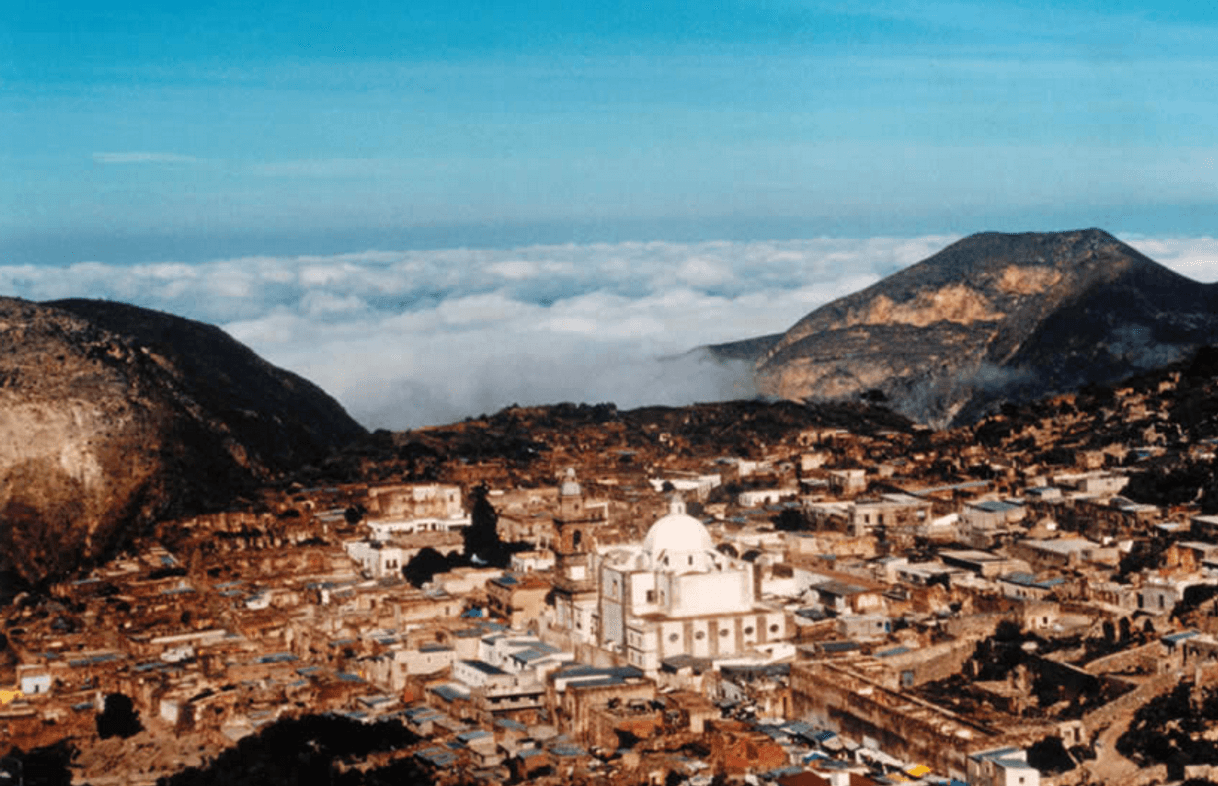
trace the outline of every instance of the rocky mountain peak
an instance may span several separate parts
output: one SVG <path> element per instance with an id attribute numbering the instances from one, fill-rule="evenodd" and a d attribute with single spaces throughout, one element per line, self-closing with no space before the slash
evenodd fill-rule
<path id="1" fill-rule="evenodd" d="M 870 287 L 816 309 L 771 343 L 756 364 L 761 392 L 799 400 L 849 398 L 871 390 L 882 392 L 899 412 L 936 427 L 973 419 L 999 400 L 1044 395 L 1091 382 L 1106 382 L 1141 369 L 1176 359 L 1218 336 L 1211 289 L 1170 271 L 1103 230 L 1089 229 L 1070 232 L 972 235 Z"/>

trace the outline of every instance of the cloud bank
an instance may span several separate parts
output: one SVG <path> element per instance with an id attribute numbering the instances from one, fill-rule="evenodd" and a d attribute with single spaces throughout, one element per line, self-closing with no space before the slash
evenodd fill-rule
<path id="1" fill-rule="evenodd" d="M 743 365 L 721 364 L 687 351 L 695 347 L 783 331 L 815 307 L 866 286 L 937 251 L 957 237 L 927 236 L 915 238 L 829 239 L 753 242 L 655 242 L 355 253 L 325 256 L 259 256 L 189 264 L 170 262 L 130 265 L 88 262 L 57 268 L 0 264 L 0 293 L 36 300 L 84 296 L 120 300 L 217 324 L 270 361 L 313 380 L 341 401 L 351 414 L 370 428 L 401 429 L 448 422 L 517 404 L 612 401 L 623 407 L 741 398 L 754 393 Z M 1218 279 L 1218 241 L 1208 238 L 1135 240 L 1142 251 L 1193 279 Z"/>

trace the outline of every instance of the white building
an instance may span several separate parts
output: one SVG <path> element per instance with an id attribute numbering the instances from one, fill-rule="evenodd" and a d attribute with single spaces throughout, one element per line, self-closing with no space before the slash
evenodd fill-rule
<path id="1" fill-rule="evenodd" d="M 653 524 L 641 544 L 608 548 L 600 557 L 596 578 L 598 642 L 607 648 L 626 653 L 629 664 L 645 670 L 656 670 L 665 658 L 684 653 L 713 659 L 734 656 L 770 642 L 788 639 L 794 631 L 788 630 L 784 612 L 757 604 L 753 564 L 720 554 L 703 523 L 686 514 L 682 500 L 673 501 L 670 512 Z"/>
<path id="2" fill-rule="evenodd" d="M 433 517 L 368 521 L 366 523 L 371 533 L 372 538 L 378 540 L 387 540 L 393 536 L 410 535 L 426 532 L 447 532 L 458 531 L 470 525 L 471 515 L 461 513 L 454 516 L 441 518 Z"/>
<path id="3" fill-rule="evenodd" d="M 409 561 L 403 549 L 380 542 L 362 540 L 360 541 L 348 541 L 343 545 L 347 553 L 354 561 L 359 563 L 366 574 L 374 578 L 382 578 L 392 576 L 400 576 L 402 567 Z"/>
<path id="4" fill-rule="evenodd" d="M 787 499 L 792 499 L 799 495 L 799 488 L 772 488 L 743 491 L 738 494 L 737 501 L 741 507 L 756 507 L 775 504 Z"/>
<path id="5" fill-rule="evenodd" d="M 1000 748 L 973 754 L 968 759 L 968 783 L 972 786 L 1040 786 L 1040 772 L 1028 763 L 1026 751 L 1016 748 Z"/>
<path id="6" fill-rule="evenodd" d="M 655 492 L 662 493 L 666 483 L 678 492 L 695 494 L 698 500 L 706 500 L 712 490 L 720 486 L 722 481 L 720 474 L 691 474 L 687 476 L 673 476 L 652 478 L 648 480 Z"/>

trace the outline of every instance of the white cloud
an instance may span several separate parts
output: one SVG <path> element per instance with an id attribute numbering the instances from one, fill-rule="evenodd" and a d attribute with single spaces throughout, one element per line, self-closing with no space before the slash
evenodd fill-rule
<path id="1" fill-rule="evenodd" d="M 191 156 L 162 152 L 129 151 L 131 152 L 96 152 L 91 155 L 95 162 L 105 164 L 162 164 L 185 163 L 198 163 L 202 160 Z"/>
<path id="2" fill-rule="evenodd" d="M 538 246 L 502 250 L 456 249 L 228 259 L 190 265 L 172 262 L 123 266 L 89 262 L 62 268 L 0 265 L 0 293 L 38 300 L 72 297 L 98 297 L 122 300 L 218 324 L 272 362 L 308 377 L 340 400 L 356 418 L 371 427 L 403 428 L 451 421 L 513 404 L 613 401 L 623 407 L 722 399 L 752 395 L 747 368 L 717 364 L 688 351 L 694 347 L 783 331 L 819 305 L 862 288 L 941 249 L 956 237 L 931 236 L 915 238 L 822 239 L 782 241 L 681 243 L 664 242 Z M 1180 273 L 1204 281 L 1218 280 L 1218 240 L 1206 237 L 1134 240 L 1134 246 Z"/>
<path id="3" fill-rule="evenodd" d="M 1218 239 L 1209 237 L 1193 238 L 1146 239 L 1131 241 L 1133 245 L 1152 259 L 1187 277 L 1203 282 L 1212 282 L 1218 279 Z"/>

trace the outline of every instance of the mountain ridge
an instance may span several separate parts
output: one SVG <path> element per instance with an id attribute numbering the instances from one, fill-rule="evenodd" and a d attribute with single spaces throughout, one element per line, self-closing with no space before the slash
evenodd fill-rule
<path id="1" fill-rule="evenodd" d="M 981 233 L 961 239 L 933 255 L 870 286 L 813 310 L 770 344 L 768 336 L 709 348 L 716 357 L 745 354 L 750 346 L 765 346 L 755 359 L 755 376 L 760 393 L 795 400 L 834 400 L 879 390 L 903 414 L 936 428 L 972 422 L 1003 400 L 1025 400 L 1095 382 L 1105 382 L 1177 359 L 1218 338 L 1218 286 L 1200 284 L 1170 270 L 1101 229 L 1061 232 Z"/>

